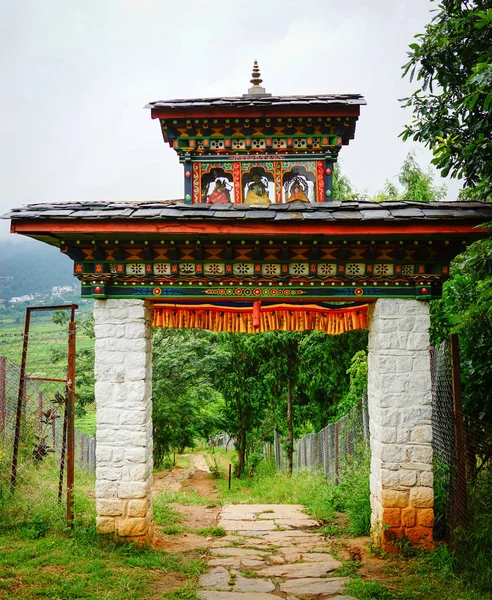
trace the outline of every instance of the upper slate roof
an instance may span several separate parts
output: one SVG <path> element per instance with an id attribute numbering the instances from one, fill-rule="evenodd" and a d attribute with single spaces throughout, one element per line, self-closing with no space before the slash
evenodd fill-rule
<path id="1" fill-rule="evenodd" d="M 193 99 L 174 99 L 151 102 L 144 107 L 147 108 L 172 108 L 207 107 L 233 107 L 237 108 L 263 106 L 289 106 L 310 105 L 314 106 L 337 105 L 365 105 L 366 102 L 363 96 L 359 94 L 328 94 L 326 95 L 298 96 L 245 95 L 241 97 L 224 97 Z"/>
<path id="2" fill-rule="evenodd" d="M 69 219 L 98 220 L 105 219 L 126 220 L 130 219 L 141 220 L 222 220 L 241 221 L 253 219 L 271 222 L 295 220 L 376 221 L 441 220 L 475 220 L 481 222 L 492 219 L 492 203 L 478 202 L 434 202 L 430 203 L 403 201 L 394 201 L 381 203 L 352 201 L 307 204 L 303 202 L 296 202 L 257 207 L 243 204 L 186 204 L 178 199 L 169 201 L 87 202 L 30 204 L 11 211 L 2 217 L 14 220 L 26 220 L 37 219 L 48 220 Z"/>

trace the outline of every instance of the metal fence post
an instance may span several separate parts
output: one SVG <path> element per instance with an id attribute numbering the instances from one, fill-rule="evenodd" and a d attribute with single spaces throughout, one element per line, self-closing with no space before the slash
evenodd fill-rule
<path id="1" fill-rule="evenodd" d="M 42 434 L 43 414 L 43 392 L 40 391 L 38 394 L 38 406 L 39 420 L 38 424 L 39 436 L 43 435 Z"/>
<path id="2" fill-rule="evenodd" d="M 19 388 L 17 406 L 15 428 L 13 454 L 12 458 L 11 481 L 11 488 L 13 492 L 16 486 L 17 478 L 17 469 L 20 438 L 22 415 L 25 398 L 25 379 L 28 344 L 28 339 L 31 313 L 31 309 L 29 306 L 26 310 L 23 344 L 19 381 Z"/>

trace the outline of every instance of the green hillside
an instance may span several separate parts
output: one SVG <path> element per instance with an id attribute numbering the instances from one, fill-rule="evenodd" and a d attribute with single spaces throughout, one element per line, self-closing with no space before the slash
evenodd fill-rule
<path id="1" fill-rule="evenodd" d="M 53 286 L 62 286 L 73 285 L 75 281 L 72 274 L 72 261 L 66 256 L 60 253 L 58 249 L 30 239 L 26 238 L 13 240 L 0 240 L 0 298 L 7 298 L 37 293 L 48 293 Z"/>

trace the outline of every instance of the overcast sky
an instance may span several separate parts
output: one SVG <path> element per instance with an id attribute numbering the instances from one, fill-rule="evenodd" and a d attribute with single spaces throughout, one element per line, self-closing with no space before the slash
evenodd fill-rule
<path id="1" fill-rule="evenodd" d="M 416 148 L 418 161 L 426 167 L 431 155 L 412 142 L 403 143 L 397 136 L 412 114 L 401 110 L 399 100 L 413 89 L 400 75 L 408 46 L 429 20 L 435 4 L 427 0 L 78 0 L 0 0 L 0 160 L 0 214 L 25 203 L 79 200 L 146 200 L 183 198 L 183 174 L 175 153 L 164 145 L 158 124 L 143 107 L 148 100 L 246 94 L 253 60 L 258 59 L 267 91 L 273 94 L 362 93 L 369 104 L 362 108 L 355 139 L 340 152 L 342 170 L 357 188 L 373 194 L 397 174 L 407 153 Z M 448 199 L 456 199 L 459 185 L 452 181 L 448 187 Z M 8 231 L 8 221 L 0 221 L 0 237 Z"/>

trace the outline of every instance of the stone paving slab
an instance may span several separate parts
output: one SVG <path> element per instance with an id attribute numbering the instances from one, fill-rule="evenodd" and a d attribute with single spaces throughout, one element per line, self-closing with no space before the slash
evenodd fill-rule
<path id="1" fill-rule="evenodd" d="M 217 558 L 211 559 L 207 562 L 209 566 L 216 566 L 231 567 L 239 569 L 243 566 L 248 568 L 265 566 L 265 561 L 260 558 L 256 560 L 248 558 L 230 557 L 219 557 Z"/>
<path id="2" fill-rule="evenodd" d="M 209 572 L 201 576 L 199 580 L 199 585 L 204 588 L 207 588 L 217 590 L 223 590 L 227 591 L 230 587 L 229 585 L 230 575 L 227 569 L 223 567 L 216 567 Z"/>
<path id="3" fill-rule="evenodd" d="M 264 576 L 270 576 L 287 578 L 291 579 L 298 578 L 317 578 L 322 577 L 330 571 L 332 571 L 339 565 L 331 565 L 327 563 L 297 563 L 295 564 L 290 564 L 270 566 L 259 570 L 258 573 Z"/>
<path id="4" fill-rule="evenodd" d="M 280 584 L 280 591 L 297 594 L 305 596 L 309 595 L 328 594 L 338 593 L 343 590 L 344 585 L 348 580 L 348 578 L 343 578 L 315 578 L 293 579 L 284 582 Z"/>
<path id="5" fill-rule="evenodd" d="M 269 593 L 257 593 L 249 592 L 245 593 L 235 592 L 213 591 L 198 591 L 198 597 L 202 600 L 279 600 L 279 596 Z"/>
<path id="6" fill-rule="evenodd" d="M 318 522 L 312 519 L 308 518 L 302 518 L 296 517 L 294 518 L 276 518 L 274 521 L 276 525 L 282 528 L 285 527 L 291 529 L 316 527 L 318 524 Z"/>
<path id="7" fill-rule="evenodd" d="M 275 504 L 236 504 L 234 505 L 224 505 L 223 510 L 225 512 L 238 512 L 246 510 L 249 512 L 258 513 L 270 511 L 274 512 L 278 511 L 288 513 L 299 512 L 303 514 L 304 506 L 299 504 L 281 504 L 283 505 Z"/>
<path id="8" fill-rule="evenodd" d="M 325 565 L 329 565 L 329 568 L 333 570 L 338 568 L 342 566 L 341 562 L 335 559 L 330 555 L 326 553 L 314 553 L 303 552 L 301 555 L 301 560 L 305 562 L 314 563 L 322 563 Z"/>
<path id="9" fill-rule="evenodd" d="M 264 521 L 230 520 L 224 520 L 220 517 L 218 525 L 226 529 L 226 531 L 264 531 L 275 530 L 276 528 L 275 522 L 266 520 Z"/>
<path id="10" fill-rule="evenodd" d="M 247 557 L 248 558 L 256 559 L 260 557 L 269 556 L 269 553 L 264 551 L 254 549 L 231 547 L 219 547 L 211 550 L 211 555 L 216 556 Z"/>
<path id="11" fill-rule="evenodd" d="M 260 579 L 256 578 L 246 578 L 240 575 L 237 575 L 233 589 L 235 592 L 250 593 L 265 592 L 263 593 L 271 592 L 275 590 L 275 585 L 269 580 Z"/>

